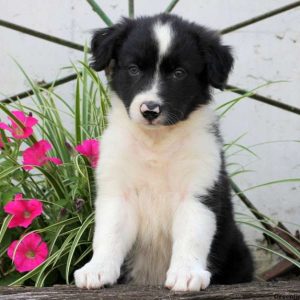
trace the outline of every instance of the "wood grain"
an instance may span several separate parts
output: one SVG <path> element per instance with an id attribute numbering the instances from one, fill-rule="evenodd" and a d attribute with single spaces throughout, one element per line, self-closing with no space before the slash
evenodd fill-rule
<path id="1" fill-rule="evenodd" d="M 56 300 L 72 299 L 77 300 L 125 299 L 133 300 L 136 299 L 147 300 L 153 299 L 157 300 L 164 299 L 223 299 L 300 299 L 300 281 L 282 281 L 280 282 L 255 282 L 247 284 L 231 285 L 220 285 L 210 286 L 207 290 L 195 293 L 188 293 L 184 292 L 178 293 L 171 292 L 163 287 L 151 286 L 118 285 L 110 288 L 90 290 L 79 289 L 74 286 L 69 286 L 63 285 L 43 288 L 23 287 L 0 287 L 0 300 L 35 300 L 39 299 Z"/>

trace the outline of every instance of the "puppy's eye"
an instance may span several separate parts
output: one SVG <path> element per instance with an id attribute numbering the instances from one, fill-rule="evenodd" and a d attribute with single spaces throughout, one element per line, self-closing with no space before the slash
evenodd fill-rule
<path id="1" fill-rule="evenodd" d="M 135 76 L 139 75 L 140 71 L 138 66 L 133 64 L 128 67 L 128 72 L 131 76 Z"/>
<path id="2" fill-rule="evenodd" d="M 173 78 L 178 80 L 182 79 L 187 75 L 186 71 L 182 68 L 177 68 L 173 73 Z"/>

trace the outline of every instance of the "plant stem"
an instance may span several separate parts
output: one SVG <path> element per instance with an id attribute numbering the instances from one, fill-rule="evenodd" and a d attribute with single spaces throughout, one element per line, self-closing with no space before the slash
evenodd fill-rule
<path id="1" fill-rule="evenodd" d="M 300 108 L 289 105 L 272 99 L 255 93 L 253 94 L 248 96 L 248 98 L 252 98 L 253 99 L 282 109 L 296 114 L 300 115 Z M 249 93 L 249 91 L 248 91 L 232 85 L 228 85 L 227 84 L 226 89 L 230 89 L 233 92 L 242 95 Z"/>
<path id="2" fill-rule="evenodd" d="M 246 196 L 240 189 L 235 182 L 231 179 L 230 178 L 230 183 L 233 190 L 240 199 L 247 207 L 251 212 L 259 221 L 264 220 L 264 217 L 259 211 Z M 265 228 L 269 229 L 269 227 L 265 222 L 261 222 L 261 223 Z"/>
<path id="3" fill-rule="evenodd" d="M 272 10 L 268 12 L 257 16 L 236 24 L 223 29 L 223 30 L 220 31 L 221 34 L 226 34 L 235 31 L 239 29 L 258 22 L 268 18 L 300 6 L 300 1 L 295 1 L 297 2 L 294 2 L 285 6 L 283 6 L 274 10 Z"/>
<path id="4" fill-rule="evenodd" d="M 70 41 L 40 32 L 29 28 L 12 23 L 4 20 L 0 19 L 0 26 L 1 26 L 27 34 L 36 37 L 64 46 L 75 49 L 75 50 L 84 51 L 84 47 L 81 45 Z"/>
<path id="5" fill-rule="evenodd" d="M 54 81 L 40 85 L 39 87 L 45 89 L 49 89 L 47 88 L 58 86 L 76 79 L 78 75 L 77 72 L 76 74 L 72 74 Z M 5 99 L 0 100 L 0 103 L 7 104 L 11 103 L 18 100 L 25 98 L 34 94 L 34 90 L 32 89 L 25 91 L 17 94 L 13 96 L 9 97 Z"/>
<path id="6" fill-rule="evenodd" d="M 104 22 L 106 25 L 111 26 L 113 25 L 113 23 L 101 8 L 96 2 L 97 1 L 91 0 L 86 0 L 92 8 L 100 17 Z"/>
<path id="7" fill-rule="evenodd" d="M 166 13 L 170 13 L 179 1 L 180 0 L 172 0 L 169 4 L 165 10 Z"/>
<path id="8" fill-rule="evenodd" d="M 129 16 L 130 18 L 134 18 L 134 0 L 128 0 L 128 8 Z"/>

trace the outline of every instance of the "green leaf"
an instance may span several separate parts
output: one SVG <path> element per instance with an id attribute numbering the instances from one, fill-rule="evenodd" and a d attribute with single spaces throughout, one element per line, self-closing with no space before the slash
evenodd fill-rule
<path id="1" fill-rule="evenodd" d="M 273 251 L 275 250 L 262 246 L 258 245 L 249 245 L 249 246 L 265 250 L 266 251 L 276 255 L 287 260 L 288 261 L 289 261 L 295 265 L 296 267 L 300 268 L 300 262 L 284 254 L 277 251 Z"/>
<path id="2" fill-rule="evenodd" d="M 7 168 L 3 171 L 0 174 L 0 180 L 6 179 L 9 175 L 22 168 L 23 167 L 19 165 L 17 166 L 12 166 Z"/>
<path id="3" fill-rule="evenodd" d="M 69 273 L 71 264 L 75 250 L 84 232 L 87 228 L 93 224 L 94 220 L 94 214 L 92 213 L 84 222 L 79 229 L 74 239 L 67 259 L 65 277 L 66 275 L 66 281 L 68 285 L 69 283 Z"/>
<path id="4" fill-rule="evenodd" d="M 254 186 L 248 188 L 244 190 L 243 191 L 243 192 L 252 190 L 258 188 L 259 188 L 276 184 L 287 183 L 293 183 L 297 182 L 296 183 L 300 182 L 300 178 L 287 178 L 289 179 L 284 179 L 276 180 L 268 182 Z"/>
<path id="5" fill-rule="evenodd" d="M 80 104 L 80 83 L 78 79 L 76 85 L 75 104 L 75 125 L 76 143 L 77 145 L 81 143 L 82 140 L 81 135 L 81 118 L 80 113 L 81 115 Z"/>
<path id="6" fill-rule="evenodd" d="M 3 220 L 2 225 L 0 231 L 0 245 L 1 243 L 3 238 L 7 230 L 8 226 L 9 223 L 13 216 L 9 215 Z"/>
<path id="7" fill-rule="evenodd" d="M 56 177 L 49 172 L 44 169 L 45 168 L 39 167 L 35 167 L 42 173 L 43 173 L 48 180 L 52 186 L 54 190 L 58 197 L 59 198 L 67 198 L 68 196 L 68 195 L 65 190 L 64 187 L 61 183 L 61 182 L 57 180 L 57 177 Z"/>
<path id="8" fill-rule="evenodd" d="M 285 240 L 278 235 L 269 230 L 262 227 L 251 222 L 243 221 L 240 220 L 239 223 L 248 225 L 262 232 L 268 236 L 269 236 L 277 242 L 281 244 L 281 245 L 285 247 L 289 250 L 297 257 L 300 259 L 300 252 L 294 247 Z"/>

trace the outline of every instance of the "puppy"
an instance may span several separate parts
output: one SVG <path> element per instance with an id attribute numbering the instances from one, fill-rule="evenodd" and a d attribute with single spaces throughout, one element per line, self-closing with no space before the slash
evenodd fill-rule
<path id="1" fill-rule="evenodd" d="M 211 87 L 222 89 L 234 62 L 229 47 L 222 44 L 216 32 L 186 21 L 174 15 L 161 14 L 151 17 L 144 17 L 133 20 L 125 19 L 112 27 L 100 30 L 94 34 L 91 47 L 93 56 L 92 66 L 97 72 L 109 67 L 111 71 L 110 83 L 112 108 L 109 117 L 109 124 L 101 140 L 101 155 L 97 171 L 97 191 L 93 256 L 90 262 L 75 272 L 75 284 L 82 288 L 98 288 L 118 282 L 131 282 L 137 284 L 162 284 L 175 291 L 198 291 L 207 287 L 211 282 L 226 284 L 251 281 L 253 272 L 252 258 L 241 233 L 234 222 L 228 177 L 226 172 L 217 118 L 211 103 Z"/>

